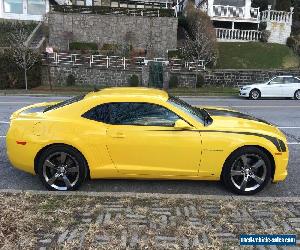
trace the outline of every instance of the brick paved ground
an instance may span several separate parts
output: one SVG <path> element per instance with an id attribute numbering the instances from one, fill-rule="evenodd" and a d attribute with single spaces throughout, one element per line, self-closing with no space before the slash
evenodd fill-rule
<path id="1" fill-rule="evenodd" d="M 232 249 L 239 248 L 239 235 L 243 233 L 254 234 L 297 234 L 297 239 L 300 239 L 300 199 L 285 200 L 257 199 L 231 198 L 218 198 L 199 196 L 188 197 L 180 196 L 133 195 L 125 196 L 112 195 L 108 196 L 72 195 L 59 195 L 24 193 L 0 193 L 1 204 L 0 227 L 0 247 L 7 249 L 13 247 L 47 249 L 181 249 Z M 271 248 L 260 247 L 259 249 L 281 249 L 275 247 Z"/>

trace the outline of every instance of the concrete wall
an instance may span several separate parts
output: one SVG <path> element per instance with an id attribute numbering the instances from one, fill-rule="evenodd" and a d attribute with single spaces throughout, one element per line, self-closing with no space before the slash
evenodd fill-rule
<path id="1" fill-rule="evenodd" d="M 134 34 L 135 38 L 132 45 L 137 48 L 142 48 L 153 51 L 153 56 L 158 57 L 166 56 L 168 49 L 176 49 L 177 43 L 177 29 L 178 23 L 177 18 L 169 17 L 147 17 L 107 15 L 67 13 L 49 13 L 49 44 L 54 47 L 60 50 L 67 50 L 67 41 L 64 37 L 64 32 L 73 32 L 73 41 L 82 42 L 93 42 L 99 44 L 100 48 L 101 48 L 103 44 L 123 44 L 126 33 L 131 32 Z"/>
<path id="2" fill-rule="evenodd" d="M 274 43 L 283 44 L 285 45 L 287 41 L 288 37 L 290 37 L 291 33 L 291 24 L 289 23 L 283 23 L 271 22 L 267 22 L 267 26 L 266 30 L 272 31 L 271 32 L 271 34 L 268 40 L 269 43 Z"/>

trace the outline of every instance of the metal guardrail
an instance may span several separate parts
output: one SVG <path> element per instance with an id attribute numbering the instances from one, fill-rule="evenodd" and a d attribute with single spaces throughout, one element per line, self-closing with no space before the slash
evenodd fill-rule
<path id="1" fill-rule="evenodd" d="M 92 68 L 107 69 L 118 69 L 122 70 L 131 69 L 137 69 L 141 70 L 143 66 L 147 65 L 151 62 L 160 62 L 167 67 L 169 67 L 173 71 L 187 70 L 191 71 L 200 70 L 205 70 L 205 61 L 201 60 L 190 62 L 186 62 L 180 59 L 174 59 L 158 58 L 148 59 L 144 57 L 134 57 L 130 59 L 128 58 L 117 56 L 93 55 L 72 54 L 66 53 L 58 53 L 54 53 L 44 54 L 43 61 L 44 63 L 56 66 L 63 65 L 67 65 L 72 67 L 83 66 Z"/>

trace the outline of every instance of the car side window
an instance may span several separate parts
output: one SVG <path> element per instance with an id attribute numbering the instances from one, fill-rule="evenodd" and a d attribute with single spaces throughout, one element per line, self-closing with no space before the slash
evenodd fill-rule
<path id="1" fill-rule="evenodd" d="M 299 84 L 300 82 L 300 80 L 294 77 L 293 76 L 292 81 L 291 83 L 295 83 Z"/>
<path id="2" fill-rule="evenodd" d="M 173 127 L 177 119 L 181 119 L 174 113 L 166 108 L 159 105 L 147 103 L 131 102 L 123 102 L 121 103 L 109 103 L 97 106 L 89 111 L 82 116 L 94 120 L 110 124 L 117 125 L 128 125 L 151 126 L 162 126 Z"/>
<path id="3" fill-rule="evenodd" d="M 277 77 L 271 81 L 271 84 L 283 84 L 284 82 L 284 78 L 282 77 Z"/>
<path id="4" fill-rule="evenodd" d="M 104 104 L 97 106 L 88 111 L 81 116 L 83 117 L 92 120 L 94 120 L 100 122 L 106 123 L 110 123 L 110 119 L 109 104 Z"/>

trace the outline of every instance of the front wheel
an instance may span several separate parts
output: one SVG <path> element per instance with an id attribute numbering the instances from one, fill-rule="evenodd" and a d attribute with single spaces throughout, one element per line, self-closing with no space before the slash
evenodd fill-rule
<path id="1" fill-rule="evenodd" d="M 294 97 L 296 100 L 300 100 L 300 90 L 297 90 L 294 95 Z"/>
<path id="2" fill-rule="evenodd" d="M 227 160 L 224 166 L 222 174 L 222 179 L 226 187 L 235 193 L 242 195 L 251 195 L 256 193 L 260 191 L 270 182 L 271 176 L 271 163 L 267 155 L 261 150 L 255 147 L 247 147 L 234 152 Z"/>
<path id="3" fill-rule="evenodd" d="M 86 178 L 87 174 L 87 165 L 82 155 L 76 150 L 70 147 L 64 146 L 54 146 L 47 149 L 43 152 L 39 158 L 38 163 L 38 174 L 41 180 L 44 185 L 48 190 L 61 191 L 65 191 L 76 190 L 83 183 Z"/>
<path id="4" fill-rule="evenodd" d="M 250 99 L 255 100 L 259 99 L 261 94 L 260 95 L 260 91 L 255 89 L 253 90 L 251 90 L 249 96 Z"/>

